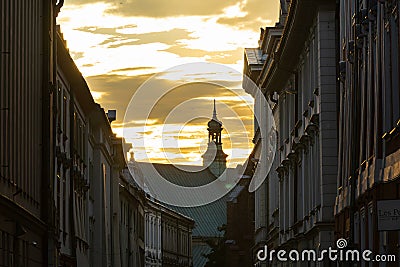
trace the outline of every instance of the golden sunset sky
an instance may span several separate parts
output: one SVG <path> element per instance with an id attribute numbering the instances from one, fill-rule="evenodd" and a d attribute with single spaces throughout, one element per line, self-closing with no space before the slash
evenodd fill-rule
<path id="1" fill-rule="evenodd" d="M 165 163 L 170 162 L 184 164 L 201 164 L 201 156 L 207 144 L 207 122 L 212 116 L 212 100 L 216 98 L 218 115 L 224 126 L 224 151 L 231 156 L 227 158 L 233 165 L 243 162 L 252 149 L 253 125 L 253 116 L 248 104 L 253 100 L 241 90 L 241 84 L 243 64 L 243 48 L 248 47 L 256 47 L 259 37 L 260 27 L 273 26 L 278 17 L 278 0 L 199 0 L 120 0 L 116 1 L 80 0 L 66 0 L 57 20 L 72 57 L 88 83 L 95 100 L 106 109 L 117 109 L 117 120 L 112 124 L 114 132 L 135 144 L 135 140 L 145 140 L 144 145 L 134 145 L 135 158 L 139 160 Z M 152 79 L 151 87 L 166 88 L 187 77 L 197 82 L 179 86 L 160 100 L 152 111 L 145 126 L 146 118 L 124 121 L 124 115 L 130 100 L 141 85 L 155 74 L 159 75 Z M 194 62 L 205 62 L 223 64 L 226 68 L 208 70 L 206 65 L 197 69 L 176 66 Z M 139 111 L 152 104 L 149 98 L 143 97 L 143 101 L 127 110 Z M 222 79 L 225 86 L 220 86 Z M 167 69 L 175 67 L 172 71 Z"/>

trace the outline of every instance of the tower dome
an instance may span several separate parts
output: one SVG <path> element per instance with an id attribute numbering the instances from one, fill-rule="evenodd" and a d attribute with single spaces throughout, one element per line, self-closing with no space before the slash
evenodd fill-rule
<path id="1" fill-rule="evenodd" d="M 208 127 L 211 129 L 218 129 L 222 127 L 222 123 L 213 119 L 208 122 Z"/>

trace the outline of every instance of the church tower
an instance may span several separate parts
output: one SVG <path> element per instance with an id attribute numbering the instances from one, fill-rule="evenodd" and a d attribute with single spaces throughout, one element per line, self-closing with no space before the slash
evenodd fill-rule
<path id="1" fill-rule="evenodd" d="M 214 176 L 218 177 L 225 171 L 226 167 L 226 161 L 227 155 L 223 152 L 222 145 L 222 138 L 221 134 L 223 129 L 222 126 L 222 122 L 219 121 L 217 117 L 216 106 L 215 99 L 214 101 L 214 107 L 212 119 L 208 123 L 208 133 L 209 131 L 208 140 L 208 146 L 207 150 L 202 157 L 203 157 L 203 166 L 208 166 L 209 170 L 214 174 Z"/>

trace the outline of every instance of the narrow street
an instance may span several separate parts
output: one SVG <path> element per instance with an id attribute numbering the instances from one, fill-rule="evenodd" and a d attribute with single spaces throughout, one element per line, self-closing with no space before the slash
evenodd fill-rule
<path id="1" fill-rule="evenodd" d="M 1 0 L 0 7 L 0 267 L 166 267 L 367 266 L 400 267 L 400 21 L 400 0 L 257 0 L 199 1 L 127 0 L 111 1 L 89 0 Z"/>

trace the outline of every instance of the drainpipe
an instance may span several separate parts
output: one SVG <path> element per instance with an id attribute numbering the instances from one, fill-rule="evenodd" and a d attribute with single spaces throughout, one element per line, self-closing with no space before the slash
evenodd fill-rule
<path id="1" fill-rule="evenodd" d="M 41 169 L 42 173 L 41 188 L 41 218 L 47 226 L 47 229 L 44 236 L 43 245 L 47 250 L 43 254 L 43 264 L 47 266 L 58 266 L 58 251 L 56 251 L 58 245 L 58 241 L 55 226 L 55 222 L 54 185 L 54 163 L 55 147 L 54 143 L 56 131 L 54 126 L 56 117 L 54 115 L 54 96 L 56 76 L 56 41 L 55 37 L 56 31 L 54 7 L 53 0 L 45 1 L 43 5 L 43 23 L 42 30 L 43 34 L 42 63 L 42 128 L 42 160 Z M 51 37 L 46 33 L 52 33 Z"/>

